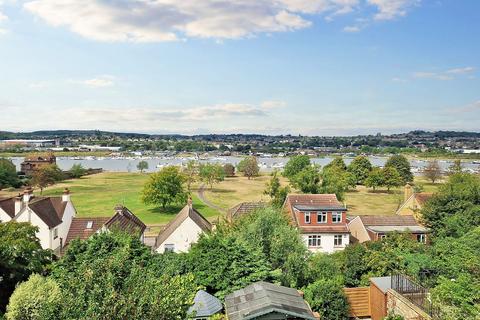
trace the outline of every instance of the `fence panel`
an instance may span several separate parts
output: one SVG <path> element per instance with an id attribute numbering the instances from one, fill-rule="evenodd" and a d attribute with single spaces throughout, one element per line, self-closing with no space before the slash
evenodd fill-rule
<path id="1" fill-rule="evenodd" d="M 359 287 L 357 288 L 344 288 L 344 291 L 347 297 L 349 303 L 350 309 L 350 316 L 363 317 L 371 315 L 370 308 L 370 287 Z"/>

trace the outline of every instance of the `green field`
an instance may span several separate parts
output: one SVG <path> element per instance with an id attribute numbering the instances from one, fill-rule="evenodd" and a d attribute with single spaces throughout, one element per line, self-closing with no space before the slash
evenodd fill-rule
<path id="1" fill-rule="evenodd" d="M 58 195 L 62 194 L 64 188 L 68 187 L 71 191 L 73 202 L 77 210 L 79 217 L 100 216 L 111 216 L 113 213 L 113 209 L 116 204 L 123 204 L 138 216 L 142 221 L 148 225 L 158 226 L 168 223 L 183 206 L 169 207 L 164 210 L 160 207 L 143 204 L 141 200 L 141 191 L 148 178 L 148 174 L 132 173 L 102 173 L 85 177 L 80 179 L 70 180 L 46 189 L 43 193 L 45 195 Z M 211 220 L 216 219 L 220 213 L 206 206 L 196 197 L 196 193 L 194 193 L 192 199 L 195 208 L 200 211 L 203 215 Z"/>

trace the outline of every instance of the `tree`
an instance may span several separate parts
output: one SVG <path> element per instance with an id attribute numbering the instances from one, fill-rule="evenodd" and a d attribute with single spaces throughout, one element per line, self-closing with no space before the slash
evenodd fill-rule
<path id="1" fill-rule="evenodd" d="M 202 182 L 203 182 L 210 186 L 211 190 L 213 188 L 213 184 L 218 183 L 221 181 L 223 181 L 225 177 L 225 173 L 223 168 L 224 167 L 219 164 L 207 163 L 203 164 L 200 164 L 199 169 L 199 176 Z"/>
<path id="2" fill-rule="evenodd" d="M 243 173 L 249 180 L 253 177 L 254 177 L 258 176 L 259 170 L 258 161 L 257 163 L 257 158 L 253 156 L 249 156 L 240 161 L 237 167 L 238 171 Z"/>
<path id="3" fill-rule="evenodd" d="M 307 166 L 294 176 L 290 178 L 290 182 L 295 188 L 300 190 L 303 193 L 308 193 L 315 194 L 319 192 L 320 184 L 320 175 L 318 167 Z"/>
<path id="4" fill-rule="evenodd" d="M 270 196 L 272 206 L 276 207 L 280 207 L 284 204 L 285 199 L 289 192 L 289 186 L 282 187 L 278 175 L 278 171 L 276 170 L 272 172 L 270 181 L 266 185 L 266 189 L 264 190 L 264 194 Z"/>
<path id="5" fill-rule="evenodd" d="M 16 168 L 12 161 L 8 159 L 2 158 L 0 158 L 0 189 L 2 189 L 8 187 L 19 187 L 20 185 L 20 180 L 19 180 L 16 172 Z"/>
<path id="6" fill-rule="evenodd" d="M 304 282 L 306 270 L 306 259 L 308 255 L 307 249 L 297 229 L 291 225 L 289 220 L 283 213 L 281 209 L 275 208 L 263 208 L 255 211 L 241 218 L 238 222 L 235 229 L 234 235 L 246 242 L 253 247 L 258 247 L 263 253 L 276 275 L 276 279 L 283 285 L 287 286 L 298 287 L 302 286 Z"/>
<path id="7" fill-rule="evenodd" d="M 349 305 L 341 284 L 332 279 L 325 279 L 323 280 L 318 280 L 305 288 L 305 298 L 313 310 L 319 313 L 322 319 L 329 320 L 345 320 L 349 319 Z"/>
<path id="8" fill-rule="evenodd" d="M 456 159 L 452 164 L 452 165 L 449 166 L 448 170 L 448 174 L 450 175 L 454 174 L 461 173 L 463 172 L 463 168 L 462 163 L 460 159 Z"/>
<path id="9" fill-rule="evenodd" d="M 412 175 L 410 164 L 405 156 L 401 155 L 393 155 L 386 162 L 384 167 L 391 167 L 395 168 L 400 175 L 400 176 L 402 180 L 402 184 L 406 184 L 408 182 L 412 182 L 413 180 L 413 173 Z"/>
<path id="10" fill-rule="evenodd" d="M 424 177 L 434 183 L 439 179 L 441 178 L 442 174 L 442 172 L 437 160 L 434 160 L 429 162 L 427 166 L 424 168 L 423 173 Z"/>
<path id="11" fill-rule="evenodd" d="M 38 229 L 29 223 L 19 223 L 11 221 L 6 223 L 0 223 L 0 314 L 4 311 L 10 296 L 14 290 L 17 283 L 27 280 L 32 273 L 43 273 L 51 262 L 51 252 L 48 250 L 43 250 L 39 240 L 35 235 Z"/>
<path id="12" fill-rule="evenodd" d="M 178 168 L 173 166 L 168 166 L 157 172 L 152 174 L 144 186 L 142 193 L 142 201 L 146 204 L 150 204 L 161 205 L 164 210 L 167 205 L 176 203 L 180 204 L 186 202 L 188 195 L 185 189 L 185 177 L 180 173 Z"/>
<path id="13" fill-rule="evenodd" d="M 11 296 L 6 315 L 6 320 L 34 320 L 55 319 L 59 319 L 58 311 L 62 301 L 62 297 L 61 290 L 55 280 L 43 277 L 37 274 L 33 274 L 27 281 L 20 284 Z"/>
<path id="14" fill-rule="evenodd" d="M 224 166 L 224 171 L 226 176 L 229 177 L 234 177 L 235 175 L 235 167 L 230 163 L 226 163 Z"/>
<path id="15" fill-rule="evenodd" d="M 254 282 L 267 279 L 270 271 L 269 265 L 260 249 L 253 247 L 246 242 L 234 236 L 220 232 L 216 232 L 208 235 L 203 234 L 197 243 L 192 246 L 188 254 L 189 264 L 189 270 L 193 273 L 198 284 L 205 287 L 208 292 L 212 292 L 218 297 L 222 299 L 228 294 L 236 290 L 244 287 Z"/>
<path id="16" fill-rule="evenodd" d="M 64 175 L 60 168 L 56 164 L 52 164 L 40 168 L 33 173 L 32 178 L 30 183 L 34 186 L 38 187 L 42 194 L 44 188 L 55 183 L 64 180 Z"/>
<path id="17" fill-rule="evenodd" d="M 380 168 L 376 167 L 370 171 L 370 172 L 368 176 L 364 181 L 365 186 L 372 188 L 375 192 L 376 188 L 380 187 L 384 185 L 384 176 L 383 172 Z"/>
<path id="18" fill-rule="evenodd" d="M 353 174 L 355 178 L 356 184 L 364 184 L 366 179 L 368 178 L 369 174 L 372 169 L 372 165 L 369 160 L 366 156 L 357 156 L 350 164 L 348 167 L 348 171 L 352 173 Z"/>
<path id="19" fill-rule="evenodd" d="M 398 171 L 393 167 L 387 167 L 387 166 L 382 169 L 383 181 L 383 185 L 388 188 L 387 189 L 389 192 L 392 187 L 398 187 L 402 185 L 403 183 L 402 178 Z"/>
<path id="20" fill-rule="evenodd" d="M 310 158 L 306 155 L 298 155 L 290 158 L 284 168 L 283 175 L 288 178 L 291 179 L 293 178 L 303 170 L 311 166 Z"/>
<path id="21" fill-rule="evenodd" d="M 183 169 L 183 174 L 184 174 L 187 186 L 187 189 L 190 193 L 191 189 L 191 185 L 195 182 L 197 181 L 199 170 L 199 166 L 197 161 L 193 160 L 189 160 L 186 165 Z"/>
<path id="22" fill-rule="evenodd" d="M 335 193 L 339 200 L 344 200 L 344 194 L 348 189 L 351 184 L 351 173 L 345 171 L 336 167 L 330 167 L 322 169 L 321 178 L 321 185 L 318 191 L 320 193 Z"/>
<path id="23" fill-rule="evenodd" d="M 86 169 L 81 165 L 83 164 L 74 164 L 69 171 L 71 177 L 74 178 L 79 178 L 85 175 L 86 173 Z"/>
<path id="24" fill-rule="evenodd" d="M 148 162 L 144 160 L 140 161 L 137 165 L 137 169 L 141 171 L 142 174 L 143 172 L 143 171 L 148 169 L 149 167 Z"/>
<path id="25" fill-rule="evenodd" d="M 341 170 L 347 170 L 347 167 L 342 157 L 341 156 L 337 156 L 328 164 L 324 167 L 336 167 Z"/>

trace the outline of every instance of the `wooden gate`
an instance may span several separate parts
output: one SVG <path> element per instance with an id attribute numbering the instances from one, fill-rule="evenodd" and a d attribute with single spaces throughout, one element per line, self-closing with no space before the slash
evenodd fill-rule
<path id="1" fill-rule="evenodd" d="M 350 307 L 350 316 L 355 317 L 366 317 L 371 315 L 370 306 L 370 287 L 358 287 L 356 288 L 344 288 L 344 291 L 347 297 L 348 302 Z"/>

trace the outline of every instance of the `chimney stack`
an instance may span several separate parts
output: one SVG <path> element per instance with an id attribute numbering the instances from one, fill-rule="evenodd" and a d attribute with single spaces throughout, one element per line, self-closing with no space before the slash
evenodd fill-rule
<path id="1" fill-rule="evenodd" d="M 114 209 L 115 211 L 115 213 L 122 214 L 123 212 L 124 206 L 120 204 L 117 204 Z"/>
<path id="2" fill-rule="evenodd" d="M 26 187 L 23 194 L 23 201 L 25 204 L 29 204 L 28 203 L 33 196 L 33 191 L 31 187 Z"/>
<path id="3" fill-rule="evenodd" d="M 188 206 L 191 208 L 192 208 L 192 203 L 193 205 L 192 199 L 190 196 L 187 201 Z"/>
<path id="4" fill-rule="evenodd" d="M 23 206 L 22 202 L 22 198 L 21 194 L 18 194 L 17 198 L 16 196 L 15 198 L 14 211 L 15 215 L 19 213 L 21 210 Z"/>
<path id="5" fill-rule="evenodd" d="M 67 188 L 65 188 L 63 192 L 62 199 L 63 202 L 67 202 L 70 201 L 70 190 Z"/>

